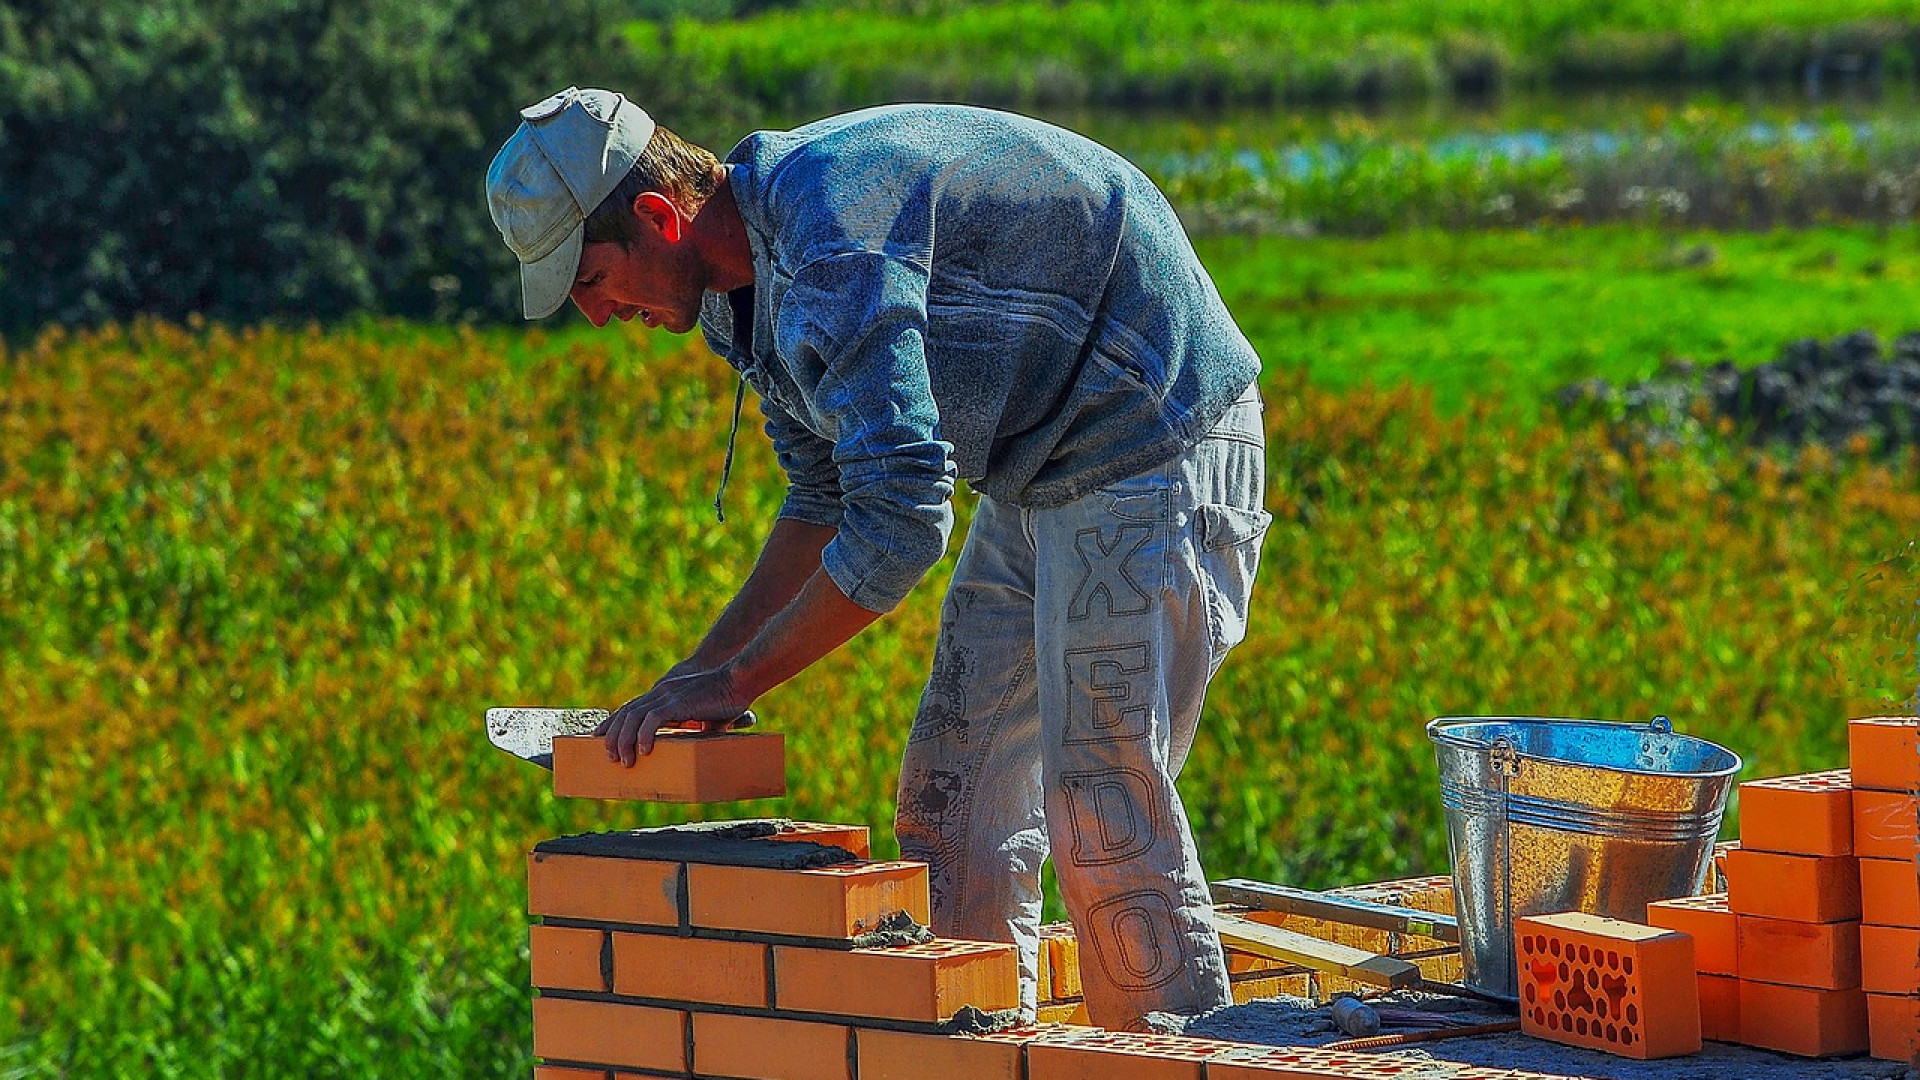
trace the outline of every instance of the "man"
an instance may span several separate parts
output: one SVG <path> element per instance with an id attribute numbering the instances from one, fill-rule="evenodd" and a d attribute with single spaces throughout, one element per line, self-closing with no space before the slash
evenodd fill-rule
<path id="1" fill-rule="evenodd" d="M 1241 636 L 1266 515 L 1258 359 L 1229 316 L 1162 195 L 1125 160 L 1085 139 L 1027 118 L 958 106 L 891 106 L 746 138 L 721 162 L 668 132 L 619 94 L 571 88 L 531 108 L 488 172 L 493 219 L 520 260 L 527 317 L 545 317 L 570 298 L 596 327 L 616 317 L 683 334 L 696 326 L 756 390 L 790 490 L 754 569 L 696 650 L 601 727 L 610 753 L 631 765 L 662 725 L 723 724 L 895 606 L 946 550 L 955 478 L 964 478 L 980 501 L 947 595 L 931 672 L 902 762 L 896 828 L 904 856 L 930 863 L 934 929 L 943 936 L 1017 943 L 1025 1011 L 1034 1011 L 1041 865 L 1049 852 L 1079 937 L 1088 1014 L 1102 1027 L 1138 1028 L 1149 1011 L 1196 1014 L 1230 1001 L 1204 878 L 1174 781 L 1193 739 L 1206 683 Z"/>

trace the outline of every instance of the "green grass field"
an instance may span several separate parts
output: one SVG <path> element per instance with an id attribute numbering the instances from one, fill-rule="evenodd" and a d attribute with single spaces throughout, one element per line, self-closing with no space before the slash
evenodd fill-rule
<path id="1" fill-rule="evenodd" d="M 544 837 L 673 820 L 675 810 L 552 799 L 543 773 L 489 747 L 479 721 L 489 704 L 616 704 L 693 642 L 754 553 L 781 486 L 765 444 L 745 435 L 722 526 L 711 518 L 733 381 L 720 361 L 632 332 L 488 332 L 376 325 L 331 332 L 140 327 L 81 338 L 55 334 L 5 355 L 0 427 L 0 703 L 10 719 L 0 753 L 0 858 L 0 1077 L 525 1076 L 531 1052 L 523 857 Z M 1854 329 L 1901 332 L 1919 263 L 1909 231 L 1733 236 L 1623 228 L 1365 240 L 1213 240 L 1202 253 L 1266 357 L 1274 514 L 1250 636 L 1218 680 L 1183 785 L 1210 871 L 1314 886 L 1445 869 L 1446 850 L 1424 722 L 1437 714 L 1531 712 L 1640 720 L 1657 713 L 1747 755 L 1749 777 L 1843 763 L 1843 719 L 1912 691 L 1920 462 L 1703 451 L 1645 454 L 1520 405 L 1574 375 L 1643 373 L 1666 352 L 1765 360 L 1784 338 Z M 931 647 L 943 567 L 891 618 L 757 707 L 789 739 L 790 797 L 709 811 L 868 822 L 887 851 L 895 764 Z"/>

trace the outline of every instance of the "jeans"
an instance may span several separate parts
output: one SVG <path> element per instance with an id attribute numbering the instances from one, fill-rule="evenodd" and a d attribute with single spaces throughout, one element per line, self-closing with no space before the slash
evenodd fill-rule
<path id="1" fill-rule="evenodd" d="M 1243 635 L 1260 546 L 1271 518 L 1263 508 L 1265 454 L 1259 393 L 1251 386 L 1200 443 L 1174 459 L 1057 508 L 1027 509 L 982 496 L 945 599 L 932 669 L 904 752 L 895 829 L 905 857 L 930 863 L 933 929 L 941 936 L 1017 944 L 1023 1012 L 1036 1009 L 1042 862 L 1050 855 L 1080 944 L 1081 972 L 1089 1018 L 1104 1028 L 1135 1029 L 1151 1010 L 1192 1015 L 1230 1003 L 1226 969 L 1204 876 L 1175 781 L 1193 741 L 1207 683 Z"/>

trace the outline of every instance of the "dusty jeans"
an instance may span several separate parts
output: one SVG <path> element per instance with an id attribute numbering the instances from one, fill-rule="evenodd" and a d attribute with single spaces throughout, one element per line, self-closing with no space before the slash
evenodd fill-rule
<path id="1" fill-rule="evenodd" d="M 1057 508 L 1032 510 L 981 497 L 946 598 L 933 666 L 903 759 L 895 827 L 905 857 L 931 863 L 933 929 L 947 937 L 1014 942 L 1019 946 L 1022 1008 L 1035 1008 L 1041 865 L 1051 850 L 1061 891 L 1079 938 L 1081 971 L 1090 1018 L 1105 1028 L 1133 1028 L 1149 1010 L 1193 1014 L 1229 1003 L 1228 982 L 1202 869 L 1174 782 L 1193 741 L 1207 683 L 1243 633 L 1259 550 L 1270 517 L 1262 508 L 1265 462 L 1260 399 L 1251 387 L 1199 444 L 1174 460 Z"/>

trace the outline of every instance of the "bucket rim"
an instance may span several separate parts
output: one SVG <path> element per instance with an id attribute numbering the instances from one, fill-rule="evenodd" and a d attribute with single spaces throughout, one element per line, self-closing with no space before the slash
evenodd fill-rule
<path id="1" fill-rule="evenodd" d="M 1650 723 L 1637 723 L 1592 718 L 1484 715 L 1480 716 L 1441 716 L 1432 718 L 1424 727 L 1429 739 L 1436 744 L 1471 751 L 1486 751 L 1494 744 L 1453 734 L 1447 729 L 1468 724 L 1503 723 L 1521 725 L 1571 725 L 1661 733 L 1707 746 L 1726 754 L 1731 762 L 1723 768 L 1701 771 L 1664 771 L 1653 773 L 1606 764 L 1570 761 L 1527 753 L 1515 748 L 1519 757 L 1538 762 L 1559 763 L 1626 775 L 1708 779 L 1732 778 L 1744 767 L 1744 760 L 1736 751 L 1709 740 L 1670 729 L 1663 730 Z"/>

